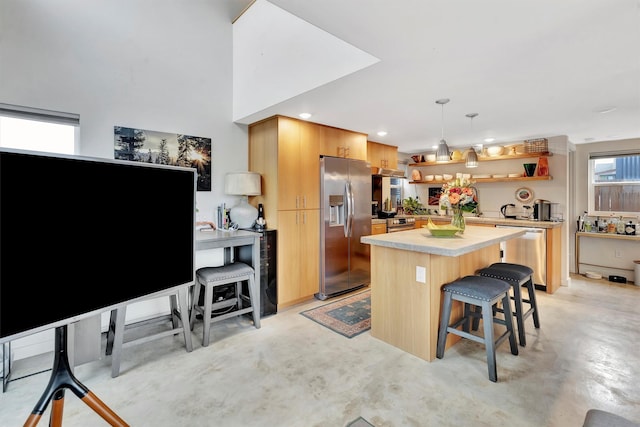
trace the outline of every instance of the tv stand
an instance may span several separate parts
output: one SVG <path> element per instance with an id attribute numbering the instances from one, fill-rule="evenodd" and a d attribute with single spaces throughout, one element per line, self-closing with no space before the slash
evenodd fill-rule
<path id="1" fill-rule="evenodd" d="M 51 400 L 53 400 L 49 427 L 61 427 L 62 419 L 65 389 L 69 389 L 79 398 L 112 426 L 123 427 L 128 427 L 127 423 L 108 407 L 73 375 L 69 362 L 67 351 L 67 325 L 55 328 L 55 353 L 51 377 L 49 382 L 43 394 L 25 423 L 23 427 L 32 427 L 36 426 Z"/>

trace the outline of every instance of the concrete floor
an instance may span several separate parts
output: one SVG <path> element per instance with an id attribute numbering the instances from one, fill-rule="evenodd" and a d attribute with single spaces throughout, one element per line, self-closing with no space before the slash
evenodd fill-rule
<path id="1" fill-rule="evenodd" d="M 562 427 L 581 426 L 588 408 L 600 408 L 640 422 L 640 287 L 573 277 L 569 287 L 563 287 L 552 295 L 537 291 L 542 329 L 534 329 L 531 317 L 527 321 L 527 345 L 518 356 L 511 356 L 506 342 L 498 350 L 498 384 L 488 381 L 484 346 L 465 339 L 447 351 L 443 359 L 428 363 L 371 337 L 369 331 L 350 340 L 298 314 L 302 311 L 327 302 L 311 301 L 262 319 L 262 329 L 256 330 L 247 318 L 233 319 L 214 325 L 210 347 L 201 348 L 201 325 L 194 330 L 194 352 L 186 353 L 181 337 L 168 337 L 124 350 L 120 377 L 110 377 L 110 357 L 76 367 L 75 374 L 93 393 L 132 426 L 267 426 L 342 427 L 361 416 L 376 427 L 423 426 L 553 426 Z M 0 395 L 0 426 L 19 426 L 26 421 L 49 380 L 48 372 L 11 382 L 6 393 Z M 66 392 L 63 426 L 99 426 L 108 424 L 73 394 Z M 51 366 L 51 358 L 48 354 L 43 360 L 27 360 L 14 362 L 14 378 L 27 370 Z M 50 405 L 38 424 L 48 425 Z"/>

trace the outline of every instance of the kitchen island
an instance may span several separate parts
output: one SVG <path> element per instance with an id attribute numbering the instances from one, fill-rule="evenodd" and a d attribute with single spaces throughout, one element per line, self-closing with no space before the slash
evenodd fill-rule
<path id="1" fill-rule="evenodd" d="M 441 308 L 441 289 L 443 285 L 463 276 L 475 274 L 478 269 L 500 261 L 500 242 L 524 235 L 524 230 L 505 228 L 494 228 L 468 225 L 464 234 L 449 238 L 433 237 L 427 229 L 423 228 L 393 233 L 361 237 L 361 242 L 371 245 L 371 335 L 427 361 L 432 361 L 436 354 L 437 335 Z M 462 314 L 461 304 L 456 304 L 453 309 L 452 318 L 460 318 Z M 447 347 L 460 339 L 451 333 L 447 341 Z"/>

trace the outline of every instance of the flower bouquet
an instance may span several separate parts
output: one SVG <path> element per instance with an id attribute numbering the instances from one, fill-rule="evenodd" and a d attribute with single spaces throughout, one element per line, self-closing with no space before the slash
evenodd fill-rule
<path id="1" fill-rule="evenodd" d="M 442 192 L 440 196 L 440 205 L 441 209 L 451 208 L 453 211 L 453 215 L 451 224 L 460 228 L 463 233 L 465 226 L 465 221 L 462 212 L 476 212 L 478 204 L 477 195 L 474 187 L 472 187 L 473 182 L 466 178 L 458 175 L 455 180 L 445 183 L 442 188 Z"/>

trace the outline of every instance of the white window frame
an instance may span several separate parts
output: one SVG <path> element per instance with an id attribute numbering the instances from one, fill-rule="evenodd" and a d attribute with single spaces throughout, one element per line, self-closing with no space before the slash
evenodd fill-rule
<path id="1" fill-rule="evenodd" d="M 615 159 L 616 157 L 631 156 L 640 156 L 640 151 L 623 151 L 596 153 L 589 154 L 588 177 L 588 214 L 591 216 L 600 216 L 609 217 L 613 216 L 634 217 L 640 215 L 639 211 L 622 211 L 596 210 L 595 189 L 599 186 L 626 186 L 631 185 L 640 187 L 640 181 L 635 180 L 603 182 L 595 182 L 596 166 L 596 160 L 603 159 Z"/>
<path id="2" fill-rule="evenodd" d="M 77 154 L 79 150 L 79 139 L 80 135 L 79 120 L 79 114 L 61 112 L 7 104 L 0 103 L 0 147 L 7 147 L 32 151 L 37 151 L 64 154 Z M 49 130 L 54 134 L 59 132 L 63 126 L 73 126 L 73 135 L 71 145 L 67 138 L 60 139 L 52 138 L 47 138 L 44 144 L 40 137 L 35 136 L 33 141 L 20 142 L 12 141 L 6 141 L 4 136 L 7 132 L 2 132 L 2 126 L 15 125 L 14 118 L 22 122 L 28 129 L 30 126 L 29 122 L 32 122 L 34 133 L 42 132 L 42 129 Z"/>

